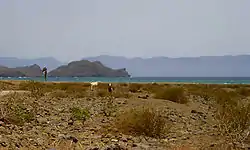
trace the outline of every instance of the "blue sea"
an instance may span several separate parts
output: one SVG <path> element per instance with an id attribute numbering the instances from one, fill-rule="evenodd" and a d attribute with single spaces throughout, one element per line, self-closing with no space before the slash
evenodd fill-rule
<path id="1" fill-rule="evenodd" d="M 139 82 L 143 83 L 152 82 L 167 82 L 186 83 L 196 83 L 215 84 L 250 84 L 250 77 L 138 77 L 126 78 L 120 77 L 114 78 L 94 77 L 50 77 L 49 76 L 48 81 L 57 81 L 76 82 L 91 82 L 95 81 L 104 82 L 131 82 Z M 43 77 L 30 78 L 24 77 L 0 77 L 0 80 L 27 80 L 40 81 L 44 81 Z"/>

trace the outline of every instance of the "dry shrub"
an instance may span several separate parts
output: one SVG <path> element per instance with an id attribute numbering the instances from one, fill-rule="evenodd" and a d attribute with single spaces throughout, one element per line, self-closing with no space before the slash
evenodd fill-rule
<path id="1" fill-rule="evenodd" d="M 130 94 L 128 88 L 119 86 L 120 87 L 116 87 L 112 93 L 112 96 L 116 98 L 130 98 L 131 96 L 131 92 Z"/>
<path id="2" fill-rule="evenodd" d="M 19 88 L 20 90 L 24 90 L 31 91 L 31 96 L 34 97 L 39 98 L 45 95 L 46 92 L 49 92 L 53 91 L 53 85 L 51 84 L 45 84 L 40 82 L 32 81 L 25 81 L 27 82 L 22 82 L 19 84 Z"/>
<path id="3" fill-rule="evenodd" d="M 120 87 L 128 87 L 128 83 L 120 83 L 120 85 L 119 83 Z"/>
<path id="4" fill-rule="evenodd" d="M 74 83 L 56 83 L 55 85 L 55 89 L 66 91 L 86 91 L 89 87 L 89 85 L 88 84 Z"/>
<path id="5" fill-rule="evenodd" d="M 66 98 L 70 96 L 70 95 L 65 92 L 65 91 L 60 90 L 56 90 L 54 91 L 50 94 L 52 97 L 59 98 Z"/>
<path id="6" fill-rule="evenodd" d="M 159 89 L 155 94 L 155 98 L 160 99 L 170 100 L 171 101 L 182 104 L 186 104 L 188 101 L 183 88 L 175 87 L 170 87 L 172 88 L 167 88 Z"/>
<path id="7" fill-rule="evenodd" d="M 160 85 L 156 83 L 152 83 L 154 84 L 144 84 L 142 89 L 145 91 L 154 93 L 158 90 L 166 86 L 162 85 Z"/>
<path id="8" fill-rule="evenodd" d="M 98 89 L 97 92 L 97 96 L 100 97 L 106 97 L 110 95 L 110 93 L 106 90 L 102 89 Z"/>
<path id="9" fill-rule="evenodd" d="M 194 150 L 189 147 L 191 146 L 178 146 L 172 149 L 175 150 Z"/>
<path id="10" fill-rule="evenodd" d="M 116 90 L 118 91 L 114 91 L 112 94 L 113 97 L 118 98 L 130 98 L 131 96 L 128 91 L 124 90 Z"/>
<path id="11" fill-rule="evenodd" d="M 24 103 L 25 99 L 26 98 L 20 97 L 16 94 L 12 94 L 4 97 L 4 101 L 1 102 L 0 107 L 0 119 L 8 120 L 7 121 L 7 122 L 13 124 L 22 126 L 25 122 L 30 122 L 34 120 L 36 112 L 36 111 L 32 105 L 28 103 Z"/>
<path id="12" fill-rule="evenodd" d="M 74 107 L 70 109 L 71 115 L 72 113 L 72 118 L 76 120 L 79 120 L 86 121 L 86 118 L 87 120 L 90 116 L 90 114 L 88 110 L 87 109 L 76 107 Z"/>
<path id="13" fill-rule="evenodd" d="M 97 96 L 102 97 L 107 97 L 111 96 L 117 98 L 129 98 L 131 96 L 127 90 L 128 89 L 126 89 L 122 87 L 117 87 L 117 89 L 116 87 L 112 93 L 108 92 L 108 89 L 98 89 L 97 92 Z"/>
<path id="14" fill-rule="evenodd" d="M 6 90 L 15 89 L 15 84 L 14 84 L 10 82 L 4 81 L 0 81 L 0 90 Z"/>
<path id="15" fill-rule="evenodd" d="M 108 87 L 108 83 L 98 83 L 97 88 L 100 89 L 107 89 Z"/>
<path id="16" fill-rule="evenodd" d="M 217 111 L 216 117 L 219 122 L 220 130 L 223 134 L 228 134 L 230 135 L 235 134 L 239 135 L 249 128 L 250 124 L 250 103 L 246 104 L 242 102 L 238 101 L 235 105 L 232 105 L 232 103 L 227 103 L 221 106 L 221 104 L 219 107 Z"/>
<path id="17" fill-rule="evenodd" d="M 56 91 L 52 92 L 54 97 L 63 98 L 69 97 L 78 98 L 82 98 L 86 97 L 86 92 L 88 88 L 87 84 L 75 83 L 57 83 L 55 86 Z"/>
<path id="18" fill-rule="evenodd" d="M 245 97 L 250 96 L 250 89 L 245 87 L 239 87 L 241 88 L 237 88 L 236 91 L 238 94 Z"/>
<path id="19" fill-rule="evenodd" d="M 67 97 L 78 98 L 83 98 L 87 96 L 87 92 L 85 88 L 85 90 L 83 89 L 82 91 L 78 90 L 69 90 L 65 91 L 65 94 L 69 96 Z"/>
<path id="20" fill-rule="evenodd" d="M 141 90 L 141 89 L 143 85 L 138 83 L 130 83 L 129 86 L 129 91 L 133 93 L 135 93 Z"/>
<path id="21" fill-rule="evenodd" d="M 228 141 L 225 142 L 227 143 L 221 143 L 213 145 L 209 145 L 208 147 L 208 145 L 204 146 L 201 148 L 199 149 L 204 150 L 242 150 L 242 148 L 237 147 L 231 144 L 230 145 Z"/>
<path id="22" fill-rule="evenodd" d="M 49 149 L 53 149 L 54 148 L 56 150 L 81 150 L 85 148 L 79 143 L 81 142 L 75 143 L 70 140 L 58 140 L 54 141 L 54 142 L 51 147 L 54 147 Z"/>
<path id="23" fill-rule="evenodd" d="M 232 91 L 228 92 L 223 90 L 217 90 L 219 91 L 214 91 L 213 93 L 213 97 L 217 105 L 218 104 L 223 106 L 227 104 L 230 105 L 235 105 L 238 103 L 236 102 L 239 97 L 237 93 Z"/>
<path id="24" fill-rule="evenodd" d="M 155 109 L 156 108 L 150 107 L 141 107 L 143 108 L 132 109 L 119 115 L 118 116 L 116 122 L 116 126 L 119 130 L 125 134 L 127 134 L 138 135 L 138 136 L 142 135 L 155 138 L 161 138 L 167 131 L 168 128 L 169 130 L 170 125 L 164 117 L 162 116 L 162 112 Z"/>
<path id="25" fill-rule="evenodd" d="M 222 92 L 220 93 L 216 93 L 216 101 L 215 106 L 217 109 L 215 117 L 217 119 L 219 127 L 219 131 L 222 135 L 229 136 L 233 143 L 234 142 L 241 141 L 244 137 L 246 135 L 244 135 L 247 130 L 249 130 L 250 124 L 250 102 L 240 98 L 238 94 L 234 92 Z"/>

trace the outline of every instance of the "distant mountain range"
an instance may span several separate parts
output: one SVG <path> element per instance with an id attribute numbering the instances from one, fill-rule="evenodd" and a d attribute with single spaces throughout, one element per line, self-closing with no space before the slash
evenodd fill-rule
<path id="1" fill-rule="evenodd" d="M 40 66 L 39 66 L 35 64 L 34 65 L 21 67 L 9 68 L 4 66 L 0 66 L 0 77 L 40 77 L 42 75 Z"/>
<path id="2" fill-rule="evenodd" d="M 250 77 L 250 55 L 226 56 L 212 56 L 190 57 L 172 58 L 164 57 L 142 58 L 129 58 L 123 57 L 102 55 L 97 57 L 92 57 L 82 58 L 91 61 L 100 61 L 105 65 L 112 68 L 126 68 L 129 73 L 134 77 L 193 77 Z"/>
<path id="3" fill-rule="evenodd" d="M 53 77 L 128 77 L 130 76 L 128 72 L 127 72 L 125 68 L 117 69 L 113 69 L 105 66 L 100 62 L 99 61 L 91 62 L 87 60 L 82 60 L 80 61 L 74 61 L 67 64 L 68 65 L 63 65 L 53 70 L 48 73 L 48 76 Z M 16 67 L 12 68 L 3 66 L 0 66 L 0 77 L 39 77 L 43 76 L 41 67 L 39 65 L 35 64 L 34 65 L 21 67 Z"/>
<path id="4" fill-rule="evenodd" d="M 87 60 L 82 60 L 80 61 L 73 61 L 66 65 L 63 65 L 54 70 L 53 70 L 47 74 L 50 76 L 55 77 L 128 77 L 130 76 L 128 72 L 127 72 L 125 68 L 118 69 L 114 69 L 104 66 L 101 62 L 97 61 L 91 62 Z"/>
<path id="5" fill-rule="evenodd" d="M 89 57 L 83 58 L 84 60 L 95 61 L 100 61 L 103 65 L 113 69 L 125 68 L 132 77 L 250 77 L 250 55 L 226 56 L 212 56 L 190 57 L 172 58 L 164 57 L 142 58 L 130 58 L 115 56 L 102 55 L 95 57 Z M 51 57 L 42 58 L 36 59 L 21 59 L 9 57 L 0 57 L 0 66 L 5 66 L 10 68 L 28 66 L 36 64 L 42 67 L 45 66 L 47 67 L 49 71 L 53 70 L 65 64 Z"/>
<path id="6" fill-rule="evenodd" d="M 30 66 L 36 64 L 42 67 L 46 66 L 48 69 L 48 70 L 52 70 L 58 67 L 63 64 L 63 63 L 59 61 L 52 57 L 45 57 L 34 59 L 23 59 L 12 57 L 0 57 L 0 66 L 5 66 L 11 68 L 19 67 Z"/>

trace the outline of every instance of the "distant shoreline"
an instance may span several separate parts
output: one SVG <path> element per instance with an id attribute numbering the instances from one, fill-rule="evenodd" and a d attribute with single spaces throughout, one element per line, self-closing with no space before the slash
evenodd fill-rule
<path id="1" fill-rule="evenodd" d="M 191 82 L 137 82 L 133 81 L 129 82 L 118 82 L 102 81 L 98 81 L 96 82 L 105 83 L 122 84 L 136 83 L 137 84 L 171 84 L 182 85 L 186 84 L 195 85 L 199 84 L 200 85 L 250 85 L 250 83 L 212 83 L 206 82 L 208 83 Z M 45 83 L 72 83 L 81 84 L 93 82 L 94 81 L 79 81 L 81 82 L 77 81 L 46 81 L 42 80 L 38 81 L 34 80 L 0 80 L 0 82 L 1 82 L 18 83 L 30 81 L 40 82 Z"/>

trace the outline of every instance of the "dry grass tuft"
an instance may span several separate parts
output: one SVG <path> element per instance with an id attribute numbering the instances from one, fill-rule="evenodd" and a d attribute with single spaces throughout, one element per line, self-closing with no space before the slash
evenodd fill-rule
<path id="1" fill-rule="evenodd" d="M 138 135 L 138 136 L 142 135 L 155 138 L 161 138 L 167 132 L 170 127 L 170 125 L 165 118 L 161 115 L 162 113 L 153 108 L 147 107 L 141 107 L 143 108 L 136 109 L 132 109 L 119 115 L 116 122 L 116 127 L 125 134 L 127 134 Z"/>
<path id="2" fill-rule="evenodd" d="M 138 83 L 130 83 L 129 86 L 129 91 L 133 93 L 135 93 L 140 91 L 143 85 Z"/>
<path id="3" fill-rule="evenodd" d="M 34 112 L 36 111 L 32 105 L 28 103 L 24 103 L 25 99 L 23 99 L 17 95 L 16 94 L 12 94 L 12 95 L 5 96 L 5 101 L 1 101 L 0 108 L 0 119 L 6 120 L 7 121 L 6 123 L 14 124 L 17 125 L 22 126 L 24 123 L 33 121 L 35 117 L 36 113 Z"/>
<path id="4" fill-rule="evenodd" d="M 15 84 L 12 84 L 14 83 L 4 81 L 0 81 L 0 90 L 6 90 L 15 89 Z"/>
<path id="5" fill-rule="evenodd" d="M 115 90 L 111 93 L 107 91 L 109 90 L 105 89 L 98 89 L 97 92 L 97 96 L 102 97 L 107 97 L 122 98 L 127 98 L 131 97 L 131 96 L 127 89 L 123 87 L 118 87 L 120 88 L 115 88 Z"/>
<path id="6" fill-rule="evenodd" d="M 148 92 L 153 93 L 158 92 L 156 91 L 163 87 L 168 87 L 164 85 L 160 85 L 156 83 L 150 84 L 151 83 L 147 84 L 144 84 L 142 88 L 143 90 Z"/>
<path id="7" fill-rule="evenodd" d="M 25 82 L 21 82 L 19 85 L 19 89 L 22 90 L 26 90 L 31 92 L 31 96 L 37 98 L 39 98 L 44 96 L 46 92 L 51 92 L 53 90 L 53 86 L 50 84 L 45 84 L 40 82 L 32 81 L 27 81 Z"/>
<path id="8" fill-rule="evenodd" d="M 70 109 L 72 116 L 73 119 L 78 120 L 86 121 L 86 119 L 90 118 L 90 114 L 88 110 L 86 109 L 81 108 L 77 107 L 74 107 Z"/>
<path id="9" fill-rule="evenodd" d="M 172 101 L 177 103 L 184 104 L 188 103 L 188 100 L 185 94 L 185 92 L 183 88 L 175 87 L 170 87 L 172 88 L 168 88 L 160 89 L 156 92 L 154 97 L 158 99 L 163 99 Z"/>
<path id="10" fill-rule="evenodd" d="M 220 105 L 217 111 L 216 117 L 219 122 L 220 130 L 224 135 L 226 134 L 230 135 L 235 134 L 239 135 L 249 128 L 250 122 L 250 103 L 246 104 L 239 101 L 238 102 L 238 103 L 234 105 L 230 104 L 232 103 L 227 103 L 223 105 Z"/>
<path id="11" fill-rule="evenodd" d="M 236 92 L 240 95 L 246 97 L 250 96 L 250 89 L 245 87 L 239 87 L 241 88 L 236 88 Z"/>
<path id="12" fill-rule="evenodd" d="M 110 96 L 110 94 L 107 90 L 103 89 L 98 89 L 97 94 L 98 97 L 105 97 Z"/>

